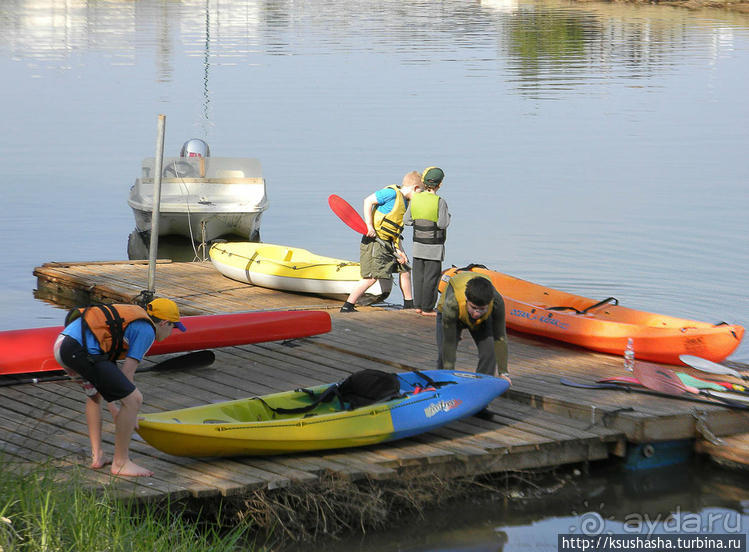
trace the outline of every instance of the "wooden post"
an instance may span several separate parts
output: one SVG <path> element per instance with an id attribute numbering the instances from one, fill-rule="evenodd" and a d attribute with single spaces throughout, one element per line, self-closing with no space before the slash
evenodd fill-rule
<path id="1" fill-rule="evenodd" d="M 158 117 L 158 126 L 155 158 L 153 196 L 153 200 L 149 254 L 148 285 L 148 290 L 152 296 L 155 291 L 155 268 L 158 249 L 159 222 L 160 208 L 160 199 L 163 163 L 164 136 L 165 134 L 165 115 L 161 114 Z"/>

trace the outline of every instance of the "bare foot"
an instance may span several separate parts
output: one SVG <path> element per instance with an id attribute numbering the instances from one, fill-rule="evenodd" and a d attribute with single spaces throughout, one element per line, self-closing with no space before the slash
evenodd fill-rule
<path id="1" fill-rule="evenodd" d="M 436 311 L 422 311 L 421 314 L 423 316 L 436 317 L 437 315 Z"/>
<path id="2" fill-rule="evenodd" d="M 112 464 L 111 473 L 115 475 L 141 477 L 149 477 L 153 475 L 153 472 L 136 464 L 129 460 L 124 466 L 118 467 Z"/>
<path id="3" fill-rule="evenodd" d="M 417 308 L 413 310 L 415 311 L 414 312 L 418 313 L 416 314 L 421 314 L 422 312 L 422 310 L 418 308 Z"/>
<path id="4" fill-rule="evenodd" d="M 112 461 L 102 454 L 97 457 L 93 457 L 90 467 L 92 469 L 99 469 L 107 465 L 111 464 Z"/>

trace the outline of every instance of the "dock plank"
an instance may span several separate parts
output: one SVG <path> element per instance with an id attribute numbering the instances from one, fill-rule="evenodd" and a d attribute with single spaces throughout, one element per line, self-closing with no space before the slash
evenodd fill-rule
<path id="1" fill-rule="evenodd" d="M 695 405 L 633 394 L 567 388 L 559 384 L 560 376 L 589 382 L 623 373 L 622 359 L 511 331 L 508 337 L 513 384 L 509 392 L 490 404 L 491 419 L 473 417 L 409 439 L 358 448 L 269 457 L 240 457 L 224 459 L 174 457 L 157 451 L 136 437 L 131 445 L 138 462 L 157 472 L 147 483 L 108 477 L 103 471 L 87 470 L 91 484 L 100 485 L 113 481 L 119 493 L 149 499 L 160 496 L 185 497 L 240 496 L 253 490 L 284 488 L 316 482 L 329 473 L 350 479 L 394 479 L 411 477 L 471 475 L 604 459 L 627 440 L 637 442 L 697 437 Z M 318 309 L 331 313 L 332 329 L 328 334 L 286 342 L 260 343 L 216 350 L 216 362 L 210 367 L 189 370 L 149 371 L 135 377 L 144 397 L 143 412 L 154 412 L 338 381 L 359 370 L 369 368 L 395 372 L 435 368 L 436 360 L 435 320 L 391 304 L 358 308 L 358 313 L 339 313 L 340 301 L 261 288 L 226 279 L 207 262 L 184 263 L 161 260 L 156 265 L 158 295 L 175 299 L 184 315 L 267 310 Z M 71 381 L 54 384 L 0 387 L 0 452 L 12 461 L 53 459 L 67 466 L 86 465 L 88 446 L 82 392 Z M 81 300 L 128 302 L 141 292 L 147 283 L 148 266 L 142 261 L 49 263 L 35 269 L 40 294 L 60 303 L 81 304 Z M 699 404 L 700 415 L 716 434 L 727 435 L 747 426 L 748 414 Z M 459 343 L 456 367 L 474 371 L 478 354 L 470 337 Z M 104 445 L 111 452 L 113 422 L 105 412 Z M 393 303 L 400 301 L 399 290 L 394 290 Z"/>

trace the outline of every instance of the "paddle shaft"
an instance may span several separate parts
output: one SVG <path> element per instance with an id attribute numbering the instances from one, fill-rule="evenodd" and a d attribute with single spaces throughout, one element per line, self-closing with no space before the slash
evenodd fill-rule
<path id="1" fill-rule="evenodd" d="M 694 387 L 686 385 L 682 382 L 673 370 L 665 367 L 650 363 L 635 363 L 634 372 L 635 376 L 639 379 L 642 384 L 651 389 L 677 396 L 686 393 L 694 394 L 712 398 L 725 404 L 740 405 L 744 405 L 741 399 L 733 400 L 722 393 Z"/>
<path id="2" fill-rule="evenodd" d="M 684 373 L 677 373 L 677 375 L 683 383 L 701 389 L 708 389 L 716 391 L 728 391 L 743 395 L 749 395 L 749 389 L 742 385 L 724 381 L 720 381 L 704 380 L 700 378 L 694 377 Z"/>
<path id="3" fill-rule="evenodd" d="M 167 370 L 179 368 L 184 369 L 200 368 L 209 366 L 215 361 L 215 355 L 212 351 L 204 350 L 202 351 L 195 351 L 167 359 L 150 366 L 144 366 L 138 369 L 137 373 L 147 372 L 157 370 Z M 0 387 L 28 384 L 35 384 L 60 381 L 76 381 L 78 378 L 73 378 L 68 375 L 55 375 L 35 378 L 27 378 L 15 379 L 8 381 L 0 381 Z"/>
<path id="4" fill-rule="evenodd" d="M 349 204 L 342 198 L 332 193 L 328 199 L 329 206 L 338 217 L 342 221 L 353 230 L 367 237 L 369 231 L 366 223 L 359 213 Z M 385 247 L 391 249 L 396 258 L 401 259 L 401 253 L 405 259 L 403 263 L 406 267 L 408 260 L 403 251 L 399 254 L 397 246 L 398 240 L 394 242 L 388 242 L 376 235 L 372 238 Z"/>
<path id="5" fill-rule="evenodd" d="M 645 388 L 635 388 L 629 385 L 625 385 L 613 383 L 581 384 L 561 377 L 560 384 L 568 386 L 586 389 L 603 389 L 624 391 L 633 393 L 637 393 L 666 398 L 686 401 L 743 410 L 749 410 L 749 405 L 730 403 L 732 402 L 720 402 L 703 399 L 691 395 L 677 395 L 653 390 Z"/>
<path id="6" fill-rule="evenodd" d="M 729 391 L 741 395 L 749 395 L 749 390 L 744 386 L 727 382 L 704 380 L 680 372 L 676 374 L 684 385 L 693 387 L 699 389 L 704 389 L 723 392 Z M 626 376 L 616 376 L 597 380 L 597 383 L 610 383 L 634 385 L 642 385 L 637 378 Z"/>

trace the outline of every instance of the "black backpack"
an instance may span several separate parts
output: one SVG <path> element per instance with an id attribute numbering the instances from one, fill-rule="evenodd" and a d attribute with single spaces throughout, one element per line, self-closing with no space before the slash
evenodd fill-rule
<path id="1" fill-rule="evenodd" d="M 376 403 L 386 402 L 401 396 L 400 389 L 400 380 L 396 374 L 372 369 L 365 369 L 351 375 L 341 382 L 331 385 L 319 395 L 315 395 L 311 390 L 302 388 L 297 390 L 307 393 L 313 400 L 311 404 L 294 409 L 274 408 L 266 404 L 272 411 L 283 414 L 292 414 L 309 412 L 319 404 L 329 402 L 337 398 L 340 404 L 341 410 L 349 410 Z"/>
<path id="2" fill-rule="evenodd" d="M 352 409 L 376 403 L 389 401 L 400 396 L 400 380 L 396 374 L 372 369 L 365 369 L 351 375 L 338 385 L 338 390 L 343 403 L 349 403 Z"/>

